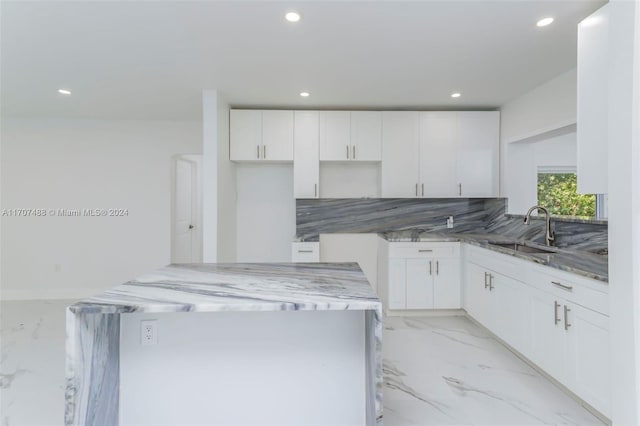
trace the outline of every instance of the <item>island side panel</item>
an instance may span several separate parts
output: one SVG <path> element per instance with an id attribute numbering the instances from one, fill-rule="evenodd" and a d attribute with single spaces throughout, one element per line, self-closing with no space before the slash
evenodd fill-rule
<path id="1" fill-rule="evenodd" d="M 381 306 L 378 309 L 365 311 L 365 331 L 366 335 L 365 340 L 367 379 L 367 399 L 366 403 L 367 411 L 367 425 L 383 425 L 383 382 L 382 359 L 382 315 Z"/>
<path id="2" fill-rule="evenodd" d="M 65 424 L 83 426 L 104 425 L 115 426 L 119 424 L 119 352 L 120 314 L 82 313 L 76 314 L 67 308 L 66 321 L 66 381 L 65 404 Z"/>

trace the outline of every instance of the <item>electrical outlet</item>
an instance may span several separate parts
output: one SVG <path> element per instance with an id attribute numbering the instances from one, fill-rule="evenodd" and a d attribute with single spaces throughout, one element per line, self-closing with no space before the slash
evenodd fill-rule
<path id="1" fill-rule="evenodd" d="M 157 320 L 142 320 L 141 323 L 141 328 L 140 341 L 141 345 L 156 345 L 158 340 L 157 331 Z"/>
<path id="2" fill-rule="evenodd" d="M 448 229 L 452 229 L 454 226 L 454 220 L 453 216 L 449 216 L 446 223 Z"/>

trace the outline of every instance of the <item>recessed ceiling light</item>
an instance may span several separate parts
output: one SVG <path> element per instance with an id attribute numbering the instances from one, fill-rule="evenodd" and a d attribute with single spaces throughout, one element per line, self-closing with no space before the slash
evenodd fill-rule
<path id="1" fill-rule="evenodd" d="M 59 88 L 58 93 L 65 95 L 71 95 L 71 91 L 70 91 L 66 89 L 60 89 Z"/>
<path id="2" fill-rule="evenodd" d="M 309 97 L 310 95 L 310 93 L 308 92 L 303 92 L 305 91 L 301 92 L 300 91 L 300 96 L 303 97 Z"/>
<path id="3" fill-rule="evenodd" d="M 536 24 L 539 27 L 544 27 L 550 25 L 554 20 L 554 18 L 550 17 L 546 17 L 548 18 L 544 18 L 538 21 Z"/>
<path id="4" fill-rule="evenodd" d="M 461 95 L 461 93 L 455 92 L 457 93 L 452 93 L 451 96 L 453 98 L 459 98 Z"/>
<path id="5" fill-rule="evenodd" d="M 285 14 L 285 19 L 290 22 L 296 22 L 300 21 L 301 17 L 301 16 L 299 13 L 295 12 L 289 12 Z"/>

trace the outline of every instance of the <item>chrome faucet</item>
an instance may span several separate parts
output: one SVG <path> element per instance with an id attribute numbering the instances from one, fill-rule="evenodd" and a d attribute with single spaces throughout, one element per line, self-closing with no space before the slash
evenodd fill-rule
<path id="1" fill-rule="evenodd" d="M 525 216 L 524 220 L 524 224 L 529 225 L 532 212 L 535 210 L 540 210 L 545 214 L 546 222 L 545 241 L 547 246 L 551 246 L 554 245 L 555 239 L 555 234 L 551 228 L 551 219 L 549 211 L 544 207 L 535 205 L 529 209 Z"/>

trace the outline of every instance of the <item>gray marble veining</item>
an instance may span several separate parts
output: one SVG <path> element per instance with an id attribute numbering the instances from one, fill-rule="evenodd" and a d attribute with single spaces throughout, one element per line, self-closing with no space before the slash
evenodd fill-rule
<path id="1" fill-rule="evenodd" d="M 195 264 L 171 265 L 69 306 L 67 318 L 67 365 L 65 421 L 67 425 L 118 425 L 119 315 L 138 312 L 162 313 L 168 312 L 267 311 L 351 310 L 365 311 L 367 390 L 367 425 L 381 424 L 382 420 L 382 317 L 381 304 L 376 294 L 357 264 L 353 263 L 307 264 L 239 264 Z"/>
<path id="2" fill-rule="evenodd" d="M 435 232 L 473 232 L 479 229 L 484 229 L 490 218 L 503 214 L 505 210 L 505 199 L 473 199 L 458 198 L 454 199 L 338 199 L 296 200 L 296 230 L 298 237 L 308 240 L 316 239 L 320 233 L 375 233 L 413 229 L 418 229 Z M 455 230 L 447 230 L 446 221 L 450 215 L 454 216 Z"/>

